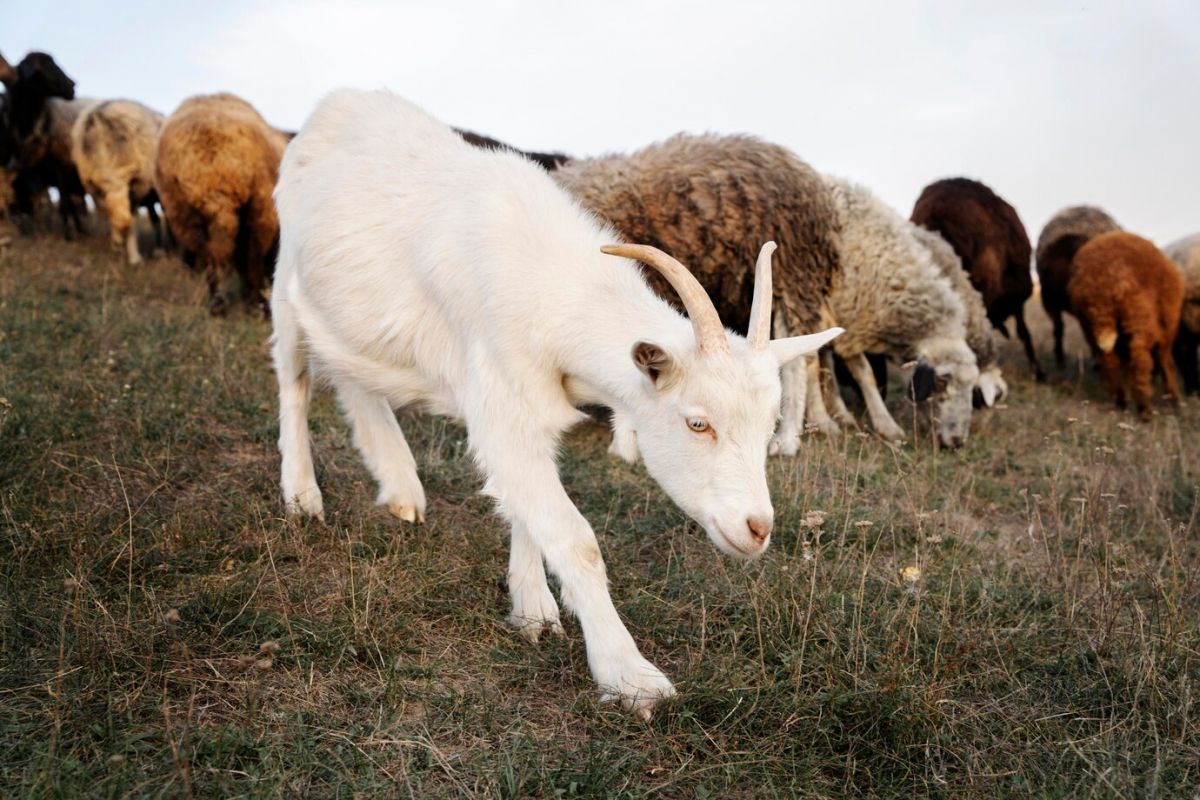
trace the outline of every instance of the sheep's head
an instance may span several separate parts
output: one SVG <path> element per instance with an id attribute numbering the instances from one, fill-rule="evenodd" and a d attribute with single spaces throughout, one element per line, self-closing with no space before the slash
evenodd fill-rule
<path id="1" fill-rule="evenodd" d="M 919 402 L 932 401 L 931 414 L 941 443 L 945 446 L 957 448 L 963 445 L 968 438 L 973 407 L 973 391 L 979 379 L 979 372 L 974 354 L 961 338 L 935 338 L 923 342 L 918 349 L 920 353 L 912 379 L 911 391 L 914 399 Z"/>
<path id="2" fill-rule="evenodd" d="M 606 253 L 635 258 L 661 272 L 678 292 L 692 322 L 695 338 L 685 346 L 638 340 L 630 356 L 643 377 L 635 397 L 630 398 L 628 411 L 637 435 L 638 448 L 649 472 L 681 509 L 703 526 L 713 545 L 728 555 L 745 559 L 760 555 L 768 546 L 774 517 L 765 472 L 767 446 L 778 418 L 781 392 L 779 370 L 787 362 L 815 351 L 841 333 L 839 327 L 816 334 L 770 341 L 771 289 L 771 255 L 776 246 L 770 242 L 763 247 L 758 260 L 749 336 L 745 338 L 726 332 L 708 295 L 686 268 L 654 247 L 626 245 L 603 248 Z"/>
<path id="3" fill-rule="evenodd" d="M 75 91 L 75 82 L 66 75 L 49 54 L 34 51 L 26 55 L 16 68 L 17 78 L 23 90 L 44 97 L 58 97 L 69 100 L 74 99 Z"/>

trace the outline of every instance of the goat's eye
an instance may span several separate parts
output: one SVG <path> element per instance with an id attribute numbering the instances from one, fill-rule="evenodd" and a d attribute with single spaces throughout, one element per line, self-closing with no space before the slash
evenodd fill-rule
<path id="1" fill-rule="evenodd" d="M 697 417 L 687 418 L 687 424 L 690 430 L 697 433 L 704 433 L 708 431 L 710 427 L 709 422 L 705 419 Z"/>

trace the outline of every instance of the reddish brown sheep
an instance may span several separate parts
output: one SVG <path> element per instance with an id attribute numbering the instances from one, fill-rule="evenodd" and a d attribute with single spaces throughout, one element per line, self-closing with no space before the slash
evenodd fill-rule
<path id="1" fill-rule="evenodd" d="M 1150 241 L 1125 231 L 1115 231 L 1096 236 L 1077 250 L 1068 287 L 1068 300 L 1081 325 L 1086 338 L 1098 355 L 1106 387 L 1121 408 L 1125 407 L 1125 383 L 1128 382 L 1139 416 L 1148 419 L 1155 361 L 1163 374 L 1168 394 L 1178 403 L 1180 396 L 1172 350 L 1179 323 L 1183 293 L 1183 281 L 1178 268 Z"/>
<path id="2" fill-rule="evenodd" d="M 1032 294 L 1031 247 L 1025 230 L 1014 208 L 982 183 L 965 178 L 952 178 L 937 181 L 924 189 L 915 204 L 911 218 L 912 222 L 939 233 L 955 250 L 975 287 L 983 297 L 990 321 L 1005 337 L 1009 335 L 1005 325 L 1009 317 L 1015 317 L 1017 334 L 1039 381 L 1044 379 L 1023 314 L 1024 304 Z"/>
<path id="3" fill-rule="evenodd" d="M 1070 311 L 1067 295 L 1067 286 L 1071 275 L 1074 256 L 1081 246 L 1097 235 L 1121 229 L 1119 225 L 1106 213 L 1099 208 L 1084 205 L 1062 209 L 1045 225 L 1038 239 L 1036 257 L 1042 303 L 1053 324 L 1054 354 L 1059 367 L 1064 366 L 1063 338 L 1064 328 L 1063 313 Z"/>
<path id="4" fill-rule="evenodd" d="M 241 277 L 243 298 L 265 305 L 265 293 L 273 268 L 273 252 L 278 233 L 278 221 L 272 196 L 288 135 L 269 126 L 249 103 L 228 93 L 189 98 L 162 124 L 155 161 L 155 184 L 169 224 L 187 257 L 198 257 L 209 286 L 211 312 L 224 313 L 225 302 L 220 289 L 221 273 L 231 262 Z"/>

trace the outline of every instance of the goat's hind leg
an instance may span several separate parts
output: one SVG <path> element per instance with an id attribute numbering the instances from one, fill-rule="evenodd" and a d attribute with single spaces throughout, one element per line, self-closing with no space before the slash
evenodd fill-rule
<path id="1" fill-rule="evenodd" d="M 509 565 L 507 577 L 512 608 L 508 621 L 524 638 L 535 644 L 546 627 L 553 633 L 561 635 L 563 631 L 558 606 L 549 587 L 541 554 L 522 522 L 513 521 Z"/>
<path id="2" fill-rule="evenodd" d="M 354 443 L 379 485 L 378 504 L 386 506 L 389 512 L 400 519 L 409 522 L 424 522 L 426 503 L 423 487 L 417 474 L 415 460 L 388 401 L 385 397 L 365 391 L 357 386 L 344 381 L 337 384 L 338 398 L 345 414 L 352 426 Z"/>
<path id="3" fill-rule="evenodd" d="M 315 477 L 307 420 L 311 386 L 311 381 L 301 340 L 301 331 L 295 317 L 294 311 L 285 300 L 275 302 L 274 332 L 272 339 L 272 353 L 279 385 L 280 425 L 279 447 L 281 455 L 281 488 L 288 515 L 305 514 L 323 519 L 323 502 Z"/>

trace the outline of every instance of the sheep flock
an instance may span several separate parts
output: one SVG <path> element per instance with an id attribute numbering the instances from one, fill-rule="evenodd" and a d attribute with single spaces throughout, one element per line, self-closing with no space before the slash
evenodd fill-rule
<path id="1" fill-rule="evenodd" d="M 308 436 L 308 398 L 317 383 L 333 385 L 362 458 L 379 485 L 378 502 L 404 523 L 419 524 L 427 512 L 426 495 L 394 410 L 414 404 L 464 421 L 473 457 L 512 532 L 508 582 L 512 625 L 529 640 L 562 627 L 546 569 L 561 585 L 562 604 L 581 620 L 591 673 L 604 694 L 643 718 L 676 688 L 642 655 L 613 605 L 594 532 L 559 482 L 555 460 L 561 436 L 594 406 L 609 409 L 613 455 L 639 462 L 723 554 L 752 558 L 769 546 L 774 516 L 763 465 L 798 454 L 809 440 L 861 429 L 897 448 L 907 441 L 953 453 L 967 445 L 976 418 L 1019 400 L 1001 372 L 998 337 L 1018 337 L 1035 380 L 1046 381 L 1023 311 L 1036 291 L 1052 321 L 1054 360 L 1063 367 L 1064 314 L 1078 319 L 1104 388 L 1121 409 L 1130 398 L 1144 421 L 1157 413 L 1154 380 L 1160 376 L 1170 403 L 1200 391 L 1200 233 L 1161 249 L 1090 204 L 1065 207 L 1044 227 L 1034 248 L 1015 208 L 986 184 L 964 177 L 939 179 L 920 190 L 910 215 L 898 212 L 857 181 L 823 173 L 795 152 L 749 135 L 680 134 L 631 152 L 588 156 L 524 151 L 485 135 L 447 126 L 391 92 L 338 91 L 323 99 L 299 133 L 276 129 L 245 99 L 226 93 L 194 96 L 166 115 L 128 98 L 78 98 L 74 81 L 47 53 L 33 52 L 14 64 L 0 58 L 0 202 L 11 227 L 56 206 L 64 237 L 89 233 L 88 197 L 106 223 L 112 250 L 132 269 L 151 269 L 137 239 L 137 219 L 144 209 L 155 230 L 155 251 L 172 252 L 205 278 L 212 315 L 235 311 L 227 284 L 236 278 L 244 306 L 270 320 L 278 399 L 282 511 L 322 519 L 325 509 Z M 888 396 L 889 369 L 903 387 Z"/>

